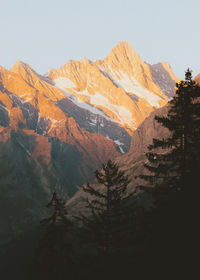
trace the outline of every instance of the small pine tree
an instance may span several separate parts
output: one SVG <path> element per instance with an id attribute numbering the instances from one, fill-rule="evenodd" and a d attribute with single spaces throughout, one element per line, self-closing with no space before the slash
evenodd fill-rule
<path id="1" fill-rule="evenodd" d="M 154 186 L 154 191 L 161 192 L 165 192 L 181 190 L 183 193 L 188 186 L 189 182 L 193 176 L 196 176 L 200 166 L 200 154 L 199 150 L 200 138 L 200 105 L 199 101 L 200 95 L 200 88 L 192 79 L 191 71 L 188 69 L 185 74 L 185 81 L 182 81 L 178 84 L 176 84 L 177 88 L 175 97 L 169 102 L 171 106 L 166 117 L 155 116 L 155 120 L 160 123 L 165 127 L 168 128 L 171 134 L 169 138 L 160 140 L 161 139 L 153 139 L 153 144 L 148 147 L 149 151 L 146 155 L 148 162 L 144 164 L 145 168 L 151 173 L 148 175 L 140 175 L 139 177 L 145 180 Z"/>
<path id="2" fill-rule="evenodd" d="M 67 273 L 69 274 L 68 268 L 70 265 L 69 251 L 71 250 L 71 246 L 66 240 L 66 234 L 69 230 L 69 226 L 71 225 L 71 221 L 68 220 L 67 216 L 67 212 L 64 203 L 61 199 L 57 198 L 56 192 L 54 192 L 51 201 L 45 206 L 48 208 L 54 208 L 53 214 L 49 217 L 44 219 L 40 222 L 42 228 L 45 232 L 44 237 L 40 241 L 35 256 L 36 269 L 37 273 L 41 279 L 65 279 Z"/>
<path id="3" fill-rule="evenodd" d="M 128 203 L 130 197 L 133 193 L 127 194 L 127 187 L 130 182 L 129 178 L 125 174 L 125 172 L 120 170 L 117 164 L 110 160 L 103 166 L 101 171 L 96 170 L 95 175 L 99 185 L 95 187 L 88 183 L 84 186 L 83 190 L 88 194 L 87 207 L 90 211 L 90 216 L 82 215 L 76 218 L 82 221 L 86 239 L 95 244 L 104 260 L 104 266 L 106 261 L 109 265 L 112 255 L 112 258 L 117 256 L 125 246 L 127 239 L 127 237 L 130 233 L 130 218 L 131 212 Z"/>

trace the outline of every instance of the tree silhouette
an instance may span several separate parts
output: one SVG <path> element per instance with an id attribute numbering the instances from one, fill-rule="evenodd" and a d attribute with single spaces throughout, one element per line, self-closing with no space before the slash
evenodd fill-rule
<path id="1" fill-rule="evenodd" d="M 190 272 L 194 270 L 195 258 L 195 249 L 198 239 L 195 235 L 198 224 L 198 204 L 200 159 L 200 87 L 192 79 L 191 71 L 188 68 L 185 74 L 185 80 L 176 85 L 177 89 L 174 97 L 169 103 L 171 104 L 167 117 L 155 117 L 156 121 L 160 123 L 170 131 L 170 136 L 166 139 L 153 139 L 153 143 L 148 147 L 149 151 L 146 155 L 148 162 L 143 165 L 150 173 L 138 176 L 150 184 L 140 188 L 153 194 L 156 202 L 156 206 L 149 219 L 152 225 L 152 229 L 149 233 L 149 241 L 142 260 L 149 269 L 149 273 L 154 269 L 153 264 L 157 263 L 156 272 L 165 270 L 165 274 L 173 275 L 176 279 L 175 272 L 178 276 L 186 274 L 187 268 Z"/>
<path id="2" fill-rule="evenodd" d="M 150 175 L 140 175 L 140 178 L 142 178 L 154 186 L 154 191 L 169 193 L 167 192 L 171 191 L 175 192 L 179 191 L 186 192 L 190 181 L 193 176 L 197 176 L 197 170 L 199 170 L 200 155 L 199 151 L 200 137 L 200 105 L 199 101 L 200 95 L 200 88 L 192 79 L 191 70 L 188 69 L 185 74 L 185 81 L 181 81 L 177 86 L 176 94 L 173 99 L 169 102 L 171 106 L 166 117 L 160 117 L 156 116 L 155 120 L 160 123 L 165 127 L 169 129 L 171 135 L 166 139 L 153 139 L 153 144 L 148 147 L 149 150 L 146 156 L 149 162 L 144 164 L 145 168 L 150 171 Z"/>
<path id="3" fill-rule="evenodd" d="M 64 203 L 61 199 L 57 198 L 56 192 L 54 192 L 51 201 L 45 206 L 48 208 L 53 208 L 53 214 L 49 217 L 41 220 L 41 227 L 45 232 L 44 237 L 40 240 L 39 245 L 36 251 L 35 257 L 36 269 L 37 273 L 41 279 L 65 279 L 67 273 L 69 276 L 71 261 L 69 254 L 71 247 L 69 243 L 66 239 L 66 234 L 69 230 L 71 223 L 66 216 L 67 214 Z"/>
<path id="4" fill-rule="evenodd" d="M 87 203 L 87 208 L 91 211 L 89 216 L 82 214 L 77 218 L 83 222 L 83 230 L 85 239 L 95 244 L 98 249 L 100 255 L 103 259 L 103 264 L 107 269 L 111 264 L 111 263 L 126 247 L 125 243 L 129 240 L 127 238 L 130 233 L 131 215 L 130 205 L 128 203 L 129 199 L 134 193 L 127 193 L 127 187 L 130 182 L 129 178 L 125 174 L 125 172 L 120 170 L 117 164 L 110 160 L 103 166 L 101 171 L 96 170 L 95 174 L 97 179 L 98 185 L 94 186 L 88 183 L 84 186 L 83 190 L 88 194 Z"/>

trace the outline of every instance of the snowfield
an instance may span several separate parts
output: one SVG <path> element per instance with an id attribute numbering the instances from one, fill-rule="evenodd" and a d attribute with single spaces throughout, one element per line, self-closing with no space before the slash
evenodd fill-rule
<path id="1" fill-rule="evenodd" d="M 135 127 L 135 121 L 130 111 L 124 107 L 110 103 L 108 99 L 104 96 L 97 92 L 95 95 L 90 95 L 87 90 L 82 91 L 78 91 L 74 89 L 75 85 L 72 81 L 66 78 L 62 77 L 54 80 L 55 85 L 58 89 L 62 90 L 69 99 L 78 106 L 93 113 L 94 114 L 100 115 L 110 121 L 114 121 L 114 120 L 110 118 L 101 110 L 97 108 L 96 107 L 100 106 L 110 111 L 117 116 L 117 117 L 122 125 L 127 124 L 130 126 Z M 83 102 L 77 97 L 71 94 L 67 91 L 65 90 L 70 89 L 76 93 L 80 95 L 83 95 L 87 97 L 89 101 L 89 103 Z M 91 105 L 96 105 L 94 106 Z"/>

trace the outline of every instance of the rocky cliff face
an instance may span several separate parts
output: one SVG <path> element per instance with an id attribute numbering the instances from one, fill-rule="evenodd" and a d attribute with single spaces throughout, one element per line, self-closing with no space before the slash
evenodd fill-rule
<path id="1" fill-rule="evenodd" d="M 47 149 L 36 148 L 37 152 L 30 153 L 35 161 L 39 156 L 46 165 L 50 165 L 52 160 L 52 144 L 56 141 L 64 145 L 68 145 L 76 149 L 82 158 L 81 173 L 86 174 L 99 167 L 101 162 L 117 156 L 119 152 L 124 153 L 129 150 L 131 136 L 140 124 L 153 110 L 166 104 L 169 97 L 173 95 L 176 78 L 167 62 L 151 66 L 145 63 L 133 49 L 129 43 L 123 41 L 114 47 L 105 59 L 92 62 L 85 58 L 80 61 L 70 61 L 58 70 L 50 69 L 48 76 L 42 76 L 35 72 L 28 64 L 18 61 L 10 71 L 0 67 L 0 122 L 2 134 L 5 127 L 16 132 L 20 131 L 35 139 L 41 139 L 35 143 L 48 142 Z"/>
<path id="2" fill-rule="evenodd" d="M 8 213 L 12 213 L 7 224 L 13 233 L 22 231 L 28 224 L 32 224 L 40 219 L 43 212 L 42 207 L 50 197 L 53 190 L 57 191 L 67 198 L 71 197 L 84 182 L 92 179 L 94 169 L 100 169 L 101 163 L 118 156 L 129 151 L 131 136 L 137 135 L 136 129 L 149 114 L 157 108 L 164 106 L 173 94 L 176 78 L 166 62 L 151 66 L 144 62 L 127 42 L 120 42 L 104 60 L 91 61 L 85 58 L 80 61 L 70 61 L 58 70 L 51 69 L 46 76 L 39 75 L 28 64 L 18 61 L 9 71 L 0 66 L 0 164 L 8 170 L 9 177 L 0 173 L 1 188 L 0 193 L 2 207 L 6 207 Z M 130 153 L 121 158 L 128 161 L 128 156 L 134 148 L 132 143 Z M 24 201 L 23 208 L 18 207 L 22 199 Z M 17 203 L 12 203 L 14 196 Z M 1 236 L 8 234 L 0 232 Z"/>
<path id="3" fill-rule="evenodd" d="M 33 159 L 36 160 L 40 157 L 46 165 L 50 165 L 52 158 L 52 146 L 54 142 L 70 146 L 78 152 L 83 160 L 81 165 L 83 173 L 87 174 L 92 167 L 96 167 L 107 158 L 113 157 L 119 155 L 114 142 L 101 135 L 95 134 L 81 128 L 72 116 L 69 116 L 66 109 L 59 108 L 56 103 L 66 98 L 65 94 L 48 83 L 42 78 L 28 65 L 18 61 L 10 71 L 0 68 L 0 101 L 1 123 L 1 135 L 5 134 L 8 128 L 16 133 L 22 133 L 29 136 L 35 144 L 35 149 L 32 151 L 27 150 Z M 39 147 L 43 143 L 48 143 L 44 145 L 47 148 Z"/>
<path id="4" fill-rule="evenodd" d="M 93 62 L 84 57 L 81 61 L 70 61 L 58 70 L 50 69 L 48 76 L 52 81 L 56 87 L 63 90 L 68 98 L 79 107 L 84 108 L 88 111 L 100 116 L 99 118 L 100 126 L 104 126 L 105 120 L 117 123 L 127 131 L 131 135 L 141 122 L 156 108 L 163 106 L 167 103 L 169 97 L 173 95 L 176 78 L 173 73 L 170 67 L 167 63 L 161 63 L 157 65 L 150 66 L 142 60 L 129 43 L 123 41 L 113 48 L 108 56 L 103 60 L 98 60 Z M 95 125 L 95 121 L 94 123 L 89 125 Z"/>

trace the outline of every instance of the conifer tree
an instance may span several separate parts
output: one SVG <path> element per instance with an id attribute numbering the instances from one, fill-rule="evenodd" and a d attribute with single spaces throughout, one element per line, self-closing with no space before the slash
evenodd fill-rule
<path id="1" fill-rule="evenodd" d="M 185 80 L 176 85 L 177 89 L 174 98 L 169 103 L 171 104 L 167 117 L 162 117 L 156 116 L 155 120 L 170 130 L 170 136 L 166 139 L 153 139 L 153 144 L 148 147 L 149 150 L 146 156 L 149 162 L 144 164 L 145 168 L 149 170 L 150 175 L 141 175 L 138 177 L 142 178 L 154 186 L 154 191 L 163 192 L 167 193 L 171 190 L 174 192 L 180 191 L 185 192 L 192 177 L 196 176 L 200 167 L 200 154 L 199 150 L 200 138 L 200 105 L 199 101 L 200 97 L 200 88 L 192 79 L 191 69 L 187 69 L 185 76 Z"/>
<path id="2" fill-rule="evenodd" d="M 99 185 L 95 187 L 88 183 L 84 186 L 83 190 L 88 194 L 87 207 L 90 211 L 90 215 L 88 216 L 82 214 L 77 218 L 83 222 L 85 237 L 96 245 L 105 262 L 109 263 L 109 256 L 116 256 L 125 245 L 126 239 L 130 229 L 130 218 L 131 212 L 128 203 L 130 197 L 134 193 L 127 193 L 127 187 L 130 182 L 129 178 L 125 174 L 125 172 L 120 170 L 117 164 L 110 160 L 108 160 L 107 164 L 104 164 L 101 171 L 96 170 L 95 174 L 98 184 Z"/>
<path id="3" fill-rule="evenodd" d="M 174 97 L 170 102 L 170 108 L 166 117 L 155 117 L 156 121 L 160 123 L 165 127 L 169 129 L 169 137 L 165 139 L 153 139 L 153 143 L 148 147 L 149 151 L 146 155 L 148 162 L 143 165 L 150 173 L 138 176 L 145 180 L 150 185 L 141 186 L 142 189 L 151 193 L 155 199 L 155 207 L 150 213 L 149 219 L 151 223 L 152 227 L 148 234 L 149 238 L 143 260 L 143 265 L 151 269 L 154 273 L 159 270 L 163 272 L 169 273 L 169 277 L 184 274 L 186 266 L 188 268 L 195 263 L 196 254 L 195 249 L 199 238 L 196 233 L 199 219 L 199 182 L 200 160 L 200 87 L 192 79 L 191 71 L 188 68 L 185 74 L 185 80 L 176 85 L 177 89 Z M 154 269 L 156 263 L 156 271 Z"/>
<path id="4" fill-rule="evenodd" d="M 51 216 L 40 221 L 41 227 L 45 232 L 44 237 L 40 241 L 35 255 L 36 269 L 37 273 L 41 279 L 57 279 L 61 280 L 66 278 L 66 272 L 69 276 L 69 268 L 71 264 L 71 261 L 69 256 L 69 252 L 71 249 L 70 243 L 66 241 L 66 234 L 69 230 L 69 226 L 71 225 L 71 221 L 68 220 L 67 216 L 67 212 L 64 203 L 61 199 L 57 198 L 56 192 L 54 192 L 51 201 L 45 206 L 48 208 L 54 208 L 53 213 Z"/>

